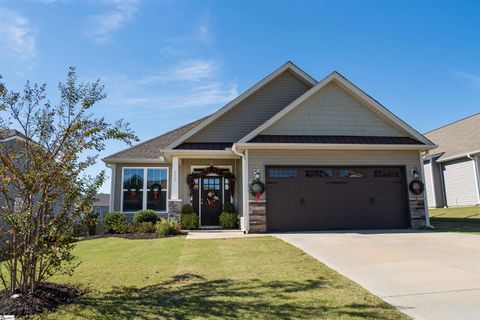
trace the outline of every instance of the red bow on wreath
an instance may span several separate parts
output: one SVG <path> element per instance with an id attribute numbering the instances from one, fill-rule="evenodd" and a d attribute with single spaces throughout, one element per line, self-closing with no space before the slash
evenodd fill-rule
<path id="1" fill-rule="evenodd" d="M 161 189 L 162 188 L 160 184 L 153 184 L 150 188 L 153 193 L 155 201 L 156 200 L 158 200 L 158 196 Z"/>

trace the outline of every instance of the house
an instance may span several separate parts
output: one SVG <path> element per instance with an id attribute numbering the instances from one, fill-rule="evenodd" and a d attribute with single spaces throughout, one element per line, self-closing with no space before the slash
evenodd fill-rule
<path id="1" fill-rule="evenodd" d="M 98 194 L 97 194 L 93 203 L 92 202 L 93 212 L 96 214 L 99 221 L 104 221 L 104 218 L 105 214 L 109 212 L 110 206 L 110 194 L 100 193 Z"/>
<path id="2" fill-rule="evenodd" d="M 427 138 L 439 146 L 424 155 L 424 168 L 426 180 L 426 187 L 428 203 L 428 207 L 447 207 L 472 206 L 480 204 L 480 168 L 479 164 L 480 150 L 480 113 L 452 123 L 431 131 L 425 134 Z"/>
<path id="3" fill-rule="evenodd" d="M 419 185 L 423 177 L 421 152 L 434 148 L 434 144 L 340 74 L 335 71 L 319 82 L 291 62 L 287 62 L 218 111 L 208 116 L 109 156 L 103 159 L 112 172 L 110 208 L 131 215 L 139 209 L 152 209 L 162 216 L 176 217 L 182 205 L 191 203 L 199 214 L 201 227 L 216 226 L 224 202 L 230 202 L 237 208 L 242 229 L 247 232 L 264 232 L 306 230 L 420 228 L 429 225 L 425 198 Z"/>

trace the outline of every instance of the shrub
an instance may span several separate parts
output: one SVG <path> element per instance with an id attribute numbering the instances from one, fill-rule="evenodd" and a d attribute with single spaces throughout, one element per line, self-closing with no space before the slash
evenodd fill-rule
<path id="1" fill-rule="evenodd" d="M 181 211 L 181 215 L 191 214 L 195 214 L 195 212 L 192 205 L 188 204 L 186 204 L 182 207 Z"/>
<path id="2" fill-rule="evenodd" d="M 181 228 L 181 229 L 186 230 L 191 230 L 198 229 L 199 225 L 199 218 L 197 214 L 196 213 L 192 213 L 190 214 L 183 214 L 182 213 L 180 222 Z"/>
<path id="3" fill-rule="evenodd" d="M 152 233 L 156 232 L 156 230 L 155 225 L 150 222 L 143 222 L 136 225 L 135 230 L 136 233 Z"/>
<path id="4" fill-rule="evenodd" d="M 222 212 L 220 215 L 219 221 L 222 228 L 227 229 L 233 229 L 237 227 L 237 217 L 236 213 L 226 212 Z"/>
<path id="5" fill-rule="evenodd" d="M 158 235 L 163 237 L 176 235 L 180 233 L 181 231 L 179 223 L 175 220 L 171 219 L 165 219 L 161 218 L 155 225 L 156 231 Z"/>
<path id="6" fill-rule="evenodd" d="M 120 234 L 125 233 L 128 231 L 127 220 L 126 216 L 121 213 L 117 211 L 113 211 L 111 212 L 106 214 L 105 217 L 105 229 L 106 233 Z"/>
<path id="7" fill-rule="evenodd" d="M 90 212 L 83 213 L 80 215 L 78 219 L 73 226 L 73 232 L 74 236 L 79 237 L 89 236 L 97 234 L 96 233 L 96 227 L 98 223 L 97 215 L 92 211 L 88 211 Z"/>
<path id="8" fill-rule="evenodd" d="M 223 212 L 230 213 L 235 213 L 235 208 L 232 203 L 226 202 L 224 205 L 224 207 Z"/>
<path id="9" fill-rule="evenodd" d="M 158 217 L 157 216 L 153 210 L 140 210 L 134 214 L 133 221 L 134 223 L 139 224 L 145 222 L 149 222 L 153 224 L 154 224 L 158 221 Z"/>

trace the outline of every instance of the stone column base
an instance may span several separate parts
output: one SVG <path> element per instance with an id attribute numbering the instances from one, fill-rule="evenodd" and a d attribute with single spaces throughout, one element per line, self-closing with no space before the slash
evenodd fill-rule
<path id="1" fill-rule="evenodd" d="M 266 200 L 261 200 L 258 202 L 250 200 L 249 205 L 249 222 L 250 228 L 249 232 L 254 233 L 263 233 L 267 232 L 266 219 Z"/>
<path id="2" fill-rule="evenodd" d="M 424 199 L 420 199 L 411 199 L 409 200 L 411 219 L 411 225 L 412 229 L 420 229 L 426 227 L 426 211 Z"/>
<path id="3" fill-rule="evenodd" d="M 178 221 L 180 221 L 181 214 L 182 200 L 178 199 L 169 199 L 168 202 L 168 218 L 174 219 Z"/>

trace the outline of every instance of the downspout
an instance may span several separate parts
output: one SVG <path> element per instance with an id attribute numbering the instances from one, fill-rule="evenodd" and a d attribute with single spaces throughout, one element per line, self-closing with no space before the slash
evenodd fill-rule
<path id="1" fill-rule="evenodd" d="M 236 155 L 241 157 L 242 161 L 242 205 L 243 209 L 244 229 L 244 233 L 249 233 L 249 208 L 248 203 L 249 197 L 248 190 L 247 185 L 248 187 L 248 159 L 247 155 L 237 150 L 236 144 L 233 144 L 232 148 L 232 152 Z"/>
<path id="2" fill-rule="evenodd" d="M 480 189 L 479 182 L 480 180 L 478 162 L 478 157 L 473 154 L 475 153 L 468 153 L 466 157 L 472 160 L 473 160 L 474 172 L 476 189 L 477 197 L 477 204 L 480 204 Z"/>

